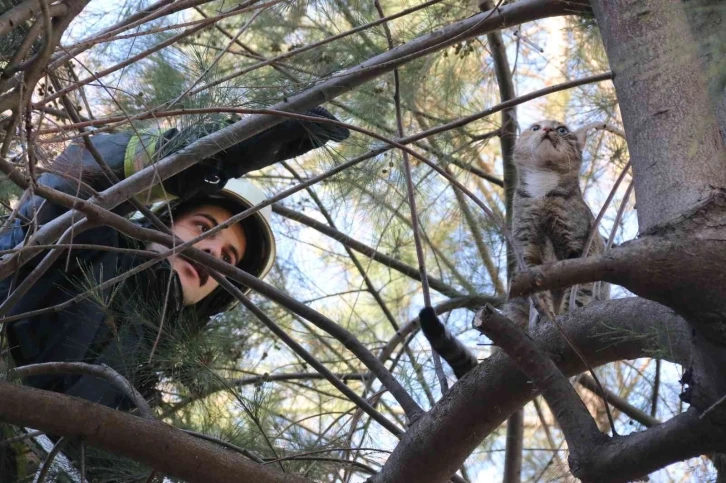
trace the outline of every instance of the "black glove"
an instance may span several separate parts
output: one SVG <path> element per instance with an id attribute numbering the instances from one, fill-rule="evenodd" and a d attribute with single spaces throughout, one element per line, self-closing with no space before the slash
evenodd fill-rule
<path id="1" fill-rule="evenodd" d="M 229 178 L 237 178 L 249 172 L 289 159 L 293 158 L 325 145 L 330 140 L 338 142 L 347 139 L 350 135 L 349 130 L 341 126 L 289 119 L 277 125 L 221 152 L 216 158 L 224 160 L 225 170 Z M 322 107 L 319 106 L 305 113 L 305 115 L 337 120 L 332 114 Z"/>
<path id="2" fill-rule="evenodd" d="M 249 172 L 301 155 L 324 145 L 329 141 L 343 141 L 351 135 L 348 129 L 340 126 L 293 119 L 288 119 L 270 128 L 226 149 L 165 181 L 164 185 L 167 190 L 176 195 L 186 198 L 199 194 L 210 194 L 224 186 L 228 179 L 240 177 Z M 163 153 L 162 157 L 185 146 L 210 133 L 234 123 L 234 119 L 216 125 L 208 124 L 179 131 L 173 130 L 168 132 L 167 152 Z M 318 107 L 304 113 L 305 115 L 337 120 L 332 114 L 322 107 Z"/>

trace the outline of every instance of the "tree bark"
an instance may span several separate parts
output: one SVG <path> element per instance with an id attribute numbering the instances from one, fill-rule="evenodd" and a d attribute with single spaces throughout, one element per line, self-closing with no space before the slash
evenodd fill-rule
<path id="1" fill-rule="evenodd" d="M 529 381 L 503 353 L 498 353 L 482 362 L 462 379 L 425 415 L 420 418 L 406 433 L 380 473 L 371 480 L 375 483 L 426 482 L 445 482 L 461 465 L 478 444 L 500 425 L 513 413 L 536 395 Z M 560 318 L 559 322 L 572 342 L 585 354 L 589 354 L 588 363 L 594 367 L 613 361 L 640 357 L 657 346 L 670 352 L 665 359 L 682 364 L 689 360 L 688 327 L 683 320 L 668 308 L 643 299 L 631 298 L 600 303 L 576 310 Z M 585 368 L 552 324 L 542 324 L 532 336 L 540 347 L 553 358 L 565 375 L 569 376 L 582 372 Z"/>
<path id="2" fill-rule="evenodd" d="M 660 226 L 674 221 L 682 214 L 707 201 L 713 192 L 726 189 L 726 167 L 723 144 L 718 128 L 714 107 L 708 92 L 707 81 L 681 0 L 593 0 L 592 4 L 611 66 L 633 167 L 640 233 L 650 232 Z"/>
<path id="3" fill-rule="evenodd" d="M 698 44 L 698 48 L 701 59 L 706 69 L 709 95 L 715 108 L 722 140 L 726 145 L 726 8 L 721 0 L 683 0 L 684 8 L 691 27 L 691 32 Z"/>
<path id="4" fill-rule="evenodd" d="M 289 474 L 285 474 L 271 468 L 253 462 L 237 453 L 229 451 L 189 435 L 166 424 L 137 417 L 80 399 L 56 393 L 16 385 L 0 380 L 0 420 L 16 425 L 36 428 L 50 434 L 82 439 L 89 444 L 142 463 L 164 474 L 178 477 L 191 482 L 218 483 L 244 482 L 267 483 L 302 483 L 310 480 Z"/>
<path id="5" fill-rule="evenodd" d="M 703 412 L 726 393 L 726 381 L 722 369 L 726 363 L 726 306 L 723 300 L 723 267 L 717 260 L 726 257 L 724 230 L 726 223 L 726 153 L 716 114 L 716 102 L 709 92 L 708 79 L 698 48 L 682 0 L 593 0 L 592 4 L 612 69 L 632 162 L 640 232 L 669 239 L 689 256 L 694 248 L 697 253 L 689 267 L 675 260 L 652 260 L 646 269 L 661 272 L 662 278 L 645 284 L 639 294 L 666 304 L 679 311 L 695 329 L 692 334 L 693 360 L 684 382 L 689 386 L 681 397 Z M 667 299 L 653 285 L 660 285 L 673 296 Z"/>

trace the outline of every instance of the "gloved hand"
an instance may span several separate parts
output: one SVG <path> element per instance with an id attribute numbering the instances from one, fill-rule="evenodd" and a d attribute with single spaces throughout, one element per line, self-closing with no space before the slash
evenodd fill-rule
<path id="1" fill-rule="evenodd" d="M 240 177 L 249 172 L 301 155 L 324 145 L 330 140 L 339 141 L 347 139 L 350 134 L 348 129 L 334 125 L 289 119 L 226 149 L 165 181 L 164 187 L 173 194 L 187 198 L 194 194 L 210 194 L 224 186 L 228 179 Z M 201 127 L 196 126 L 179 131 L 173 130 L 164 135 L 168 139 L 167 150 L 161 157 L 186 146 L 212 132 L 232 124 L 235 120 L 229 120 L 216 125 L 206 124 Z M 332 114 L 322 107 L 318 106 L 303 114 L 337 120 Z"/>
<path id="2" fill-rule="evenodd" d="M 231 147 L 219 154 L 217 158 L 224 161 L 226 171 L 230 178 L 237 178 L 249 172 L 289 159 L 293 158 L 325 145 L 330 140 L 338 142 L 347 139 L 350 134 L 349 129 L 331 124 L 322 124 L 292 119 L 287 119 L 281 123 L 246 140 Z M 310 116 L 320 117 L 337 120 L 332 114 L 322 107 L 319 106 L 303 114 Z"/>

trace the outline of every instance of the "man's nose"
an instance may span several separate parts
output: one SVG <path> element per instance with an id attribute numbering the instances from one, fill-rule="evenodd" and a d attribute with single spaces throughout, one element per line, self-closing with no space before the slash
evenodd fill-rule
<path id="1" fill-rule="evenodd" d="M 202 251 L 218 259 L 221 259 L 221 248 L 216 244 L 211 244 L 201 248 Z"/>

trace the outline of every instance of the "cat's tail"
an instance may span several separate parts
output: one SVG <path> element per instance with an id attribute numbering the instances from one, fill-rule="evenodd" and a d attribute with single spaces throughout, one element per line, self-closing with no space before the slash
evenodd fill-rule
<path id="1" fill-rule="evenodd" d="M 449 365 L 452 368 L 458 380 L 478 364 L 477 358 L 455 337 L 450 332 L 442 323 L 437 316 L 433 308 L 429 307 L 425 307 L 420 312 L 419 317 L 421 329 L 433 348 Z"/>

